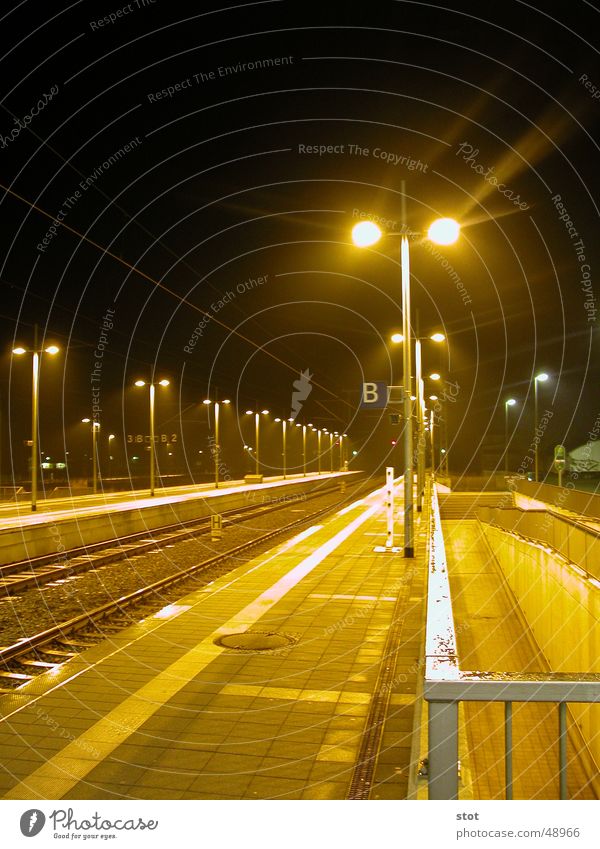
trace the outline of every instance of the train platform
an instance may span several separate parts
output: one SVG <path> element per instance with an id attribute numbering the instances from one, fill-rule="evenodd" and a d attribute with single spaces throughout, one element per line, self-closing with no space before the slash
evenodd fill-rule
<path id="1" fill-rule="evenodd" d="M 0 794 L 6 799 L 404 799 L 407 793 L 415 711 L 415 696 L 423 636 L 428 513 L 416 515 L 416 558 L 407 561 L 401 554 L 374 551 L 386 538 L 383 490 L 377 490 L 313 527 L 90 648 L 0 699 Z"/>
<path id="2" fill-rule="evenodd" d="M 9 502 L 0 502 L 0 529 L 44 524 L 66 518 L 83 518 L 108 513 L 183 503 L 201 498 L 206 499 L 220 498 L 226 494 L 247 493 L 274 486 L 285 487 L 305 482 L 317 482 L 353 473 L 341 472 L 330 472 L 288 475 L 285 479 L 281 476 L 264 477 L 262 484 L 250 484 L 242 480 L 221 481 L 217 489 L 213 483 L 170 487 L 156 488 L 154 496 L 150 496 L 148 488 L 124 492 L 106 492 L 57 498 L 40 498 L 37 502 L 37 510 L 32 513 L 29 501 Z"/>

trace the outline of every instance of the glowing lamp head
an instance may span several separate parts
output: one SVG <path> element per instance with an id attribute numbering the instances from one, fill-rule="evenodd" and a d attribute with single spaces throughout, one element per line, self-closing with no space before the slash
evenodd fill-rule
<path id="1" fill-rule="evenodd" d="M 22 355 L 26 353 L 26 349 L 21 346 L 14 348 L 12 352 L 15 355 Z"/>
<path id="2" fill-rule="evenodd" d="M 391 337 L 391 342 L 395 344 L 399 344 L 403 342 L 404 340 L 404 336 L 400 333 L 393 333 Z"/>
<path id="3" fill-rule="evenodd" d="M 445 335 L 439 332 L 436 332 L 430 336 L 430 339 L 435 342 L 438 343 L 445 341 Z"/>
<path id="4" fill-rule="evenodd" d="M 354 226 L 352 230 L 352 237 L 354 244 L 358 247 L 368 247 L 376 243 L 381 237 L 381 230 L 377 225 L 370 221 L 361 221 Z"/>
<path id="5" fill-rule="evenodd" d="M 440 245 L 449 245 L 455 243 L 458 238 L 460 230 L 459 224 L 454 220 L 450 218 L 442 218 L 433 222 L 430 226 L 428 232 L 428 237 L 430 241 Z"/>
<path id="6" fill-rule="evenodd" d="M 146 384 L 147 383 L 143 380 L 136 380 L 135 382 L 135 386 L 138 387 L 144 387 Z"/>
<path id="7" fill-rule="evenodd" d="M 170 385 L 170 381 L 166 379 L 163 379 L 159 381 L 159 385 L 165 387 Z"/>
<path id="8" fill-rule="evenodd" d="M 511 398 L 510 398 L 505 402 L 507 406 L 513 406 L 517 403 L 515 399 Z"/>
<path id="9" fill-rule="evenodd" d="M 545 382 L 547 381 L 549 377 L 547 373 L 541 373 L 537 375 L 536 374 L 535 380 L 541 382 Z"/>
<path id="10" fill-rule="evenodd" d="M 91 419 L 86 417 L 87 418 L 82 418 L 81 422 L 84 423 L 90 423 Z"/>
<path id="11" fill-rule="evenodd" d="M 277 417 L 273 420 L 277 423 L 281 422 L 281 418 L 279 417 Z"/>
<path id="12" fill-rule="evenodd" d="M 231 403 L 230 399 L 224 399 L 221 403 L 224 405 L 229 405 Z"/>
<path id="13" fill-rule="evenodd" d="M 267 409 L 263 409 L 261 412 L 262 415 L 267 415 L 269 414 L 269 410 Z"/>
<path id="14" fill-rule="evenodd" d="M 429 399 L 434 402 L 438 400 L 438 396 L 434 394 L 433 394 L 429 396 Z"/>
<path id="15" fill-rule="evenodd" d="M 213 402 L 209 399 L 204 399 L 202 403 L 205 405 L 209 405 Z"/>
<path id="16" fill-rule="evenodd" d="M 437 381 L 441 379 L 441 375 L 439 373 L 435 372 L 434 372 L 429 375 L 430 380 Z"/>
<path id="17" fill-rule="evenodd" d="M 45 352 L 51 355 L 54 355 L 58 353 L 60 349 L 55 345 L 51 345 L 46 348 L 45 347 Z"/>
<path id="18" fill-rule="evenodd" d="M 253 415 L 253 411 L 251 410 L 246 410 L 245 413 L 247 415 Z"/>

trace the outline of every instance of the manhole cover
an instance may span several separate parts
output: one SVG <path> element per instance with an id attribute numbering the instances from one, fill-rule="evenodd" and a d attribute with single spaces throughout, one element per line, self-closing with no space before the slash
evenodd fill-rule
<path id="1" fill-rule="evenodd" d="M 244 651 L 266 651 L 278 649 L 292 645 L 295 641 L 292 637 L 284 634 L 269 632 L 244 632 L 226 635 L 215 640 L 216 644 L 230 649 L 234 649 Z"/>

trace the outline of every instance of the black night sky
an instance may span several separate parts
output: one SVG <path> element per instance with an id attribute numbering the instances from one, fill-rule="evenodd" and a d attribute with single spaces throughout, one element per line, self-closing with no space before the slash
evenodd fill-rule
<path id="1" fill-rule="evenodd" d="M 222 418 L 224 457 L 235 471 L 252 436 L 245 410 L 256 407 L 289 417 L 294 381 L 308 369 L 313 387 L 298 420 L 348 433 L 360 468 L 401 463 L 390 443 L 399 433 L 386 412 L 359 409 L 363 381 L 402 382 L 401 348 L 390 346 L 389 335 L 402 326 L 398 237 L 389 236 L 367 251 L 354 248 L 349 232 L 360 216 L 380 218 L 387 231 L 400 231 L 404 180 L 408 228 L 421 233 L 438 216 L 452 216 L 462 224 L 457 244 L 433 249 L 419 237 L 411 243 L 413 322 L 422 336 L 442 330 L 448 344 L 423 343 L 424 369 L 439 371 L 454 389 L 446 410 L 450 469 L 471 474 L 503 465 L 505 399 L 514 396 L 511 464 L 516 465 L 533 436 L 533 376 L 544 370 L 550 378 L 540 389 L 540 407 L 553 413 L 542 447 L 545 471 L 557 442 L 572 449 L 586 440 L 600 412 L 597 319 L 600 87 L 600 10 L 591 2 L 430 3 L 402 0 L 353 5 L 271 0 L 244 4 L 82 0 L 67 4 L 26 1 L 2 6 L 0 169 L 2 220 L 1 472 L 5 481 L 26 475 L 31 391 L 30 360 L 10 355 L 15 344 L 31 345 L 36 322 L 45 344 L 56 343 L 62 350 L 53 358 L 44 355 L 41 368 L 41 449 L 54 459 L 68 458 L 72 476 L 84 475 L 88 436 L 80 418 L 92 415 L 92 373 L 97 369 L 103 441 L 111 434 L 115 473 L 133 474 L 134 436 L 147 433 L 147 393 L 133 387 L 134 380 L 167 377 L 172 385 L 157 392 L 157 432 L 167 435 L 161 465 L 168 471 L 202 473 L 208 428 L 206 397 L 232 399 Z M 276 423 L 265 421 L 265 463 L 277 467 Z"/>

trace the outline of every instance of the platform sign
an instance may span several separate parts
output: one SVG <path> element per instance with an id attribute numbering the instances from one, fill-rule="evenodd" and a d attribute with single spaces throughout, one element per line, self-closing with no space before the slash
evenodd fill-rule
<path id="1" fill-rule="evenodd" d="M 565 469 L 566 463 L 566 450 L 564 446 L 559 444 L 560 445 L 555 446 L 554 453 L 554 465 L 556 471 L 561 471 Z"/>
<path id="2" fill-rule="evenodd" d="M 554 453 L 554 468 L 558 475 L 558 486 L 562 488 L 562 478 L 563 472 L 566 466 L 566 450 L 564 446 L 559 444 L 560 445 L 555 446 Z"/>
<path id="3" fill-rule="evenodd" d="M 386 383 L 382 381 L 376 381 L 374 382 L 365 382 L 362 384 L 360 408 L 365 409 L 381 409 L 387 407 L 388 397 L 388 387 Z"/>
<path id="4" fill-rule="evenodd" d="M 222 537 L 222 514 L 211 514 L 211 541 L 219 541 Z"/>

